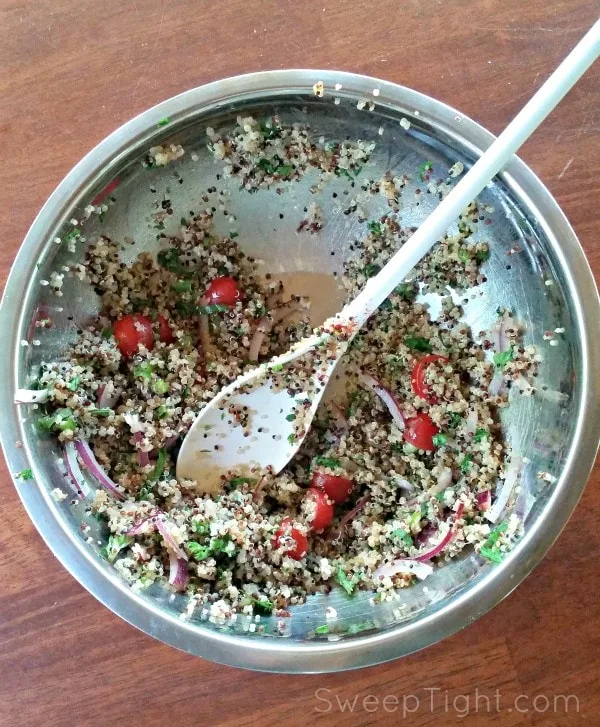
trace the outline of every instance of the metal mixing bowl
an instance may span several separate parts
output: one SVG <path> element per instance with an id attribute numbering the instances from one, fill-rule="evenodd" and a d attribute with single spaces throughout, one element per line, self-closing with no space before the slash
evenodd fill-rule
<path id="1" fill-rule="evenodd" d="M 0 428 L 4 451 L 12 473 L 31 466 L 36 480 L 14 482 L 32 520 L 59 560 L 98 599 L 136 627 L 183 650 L 226 664 L 279 672 L 332 671 L 366 666 L 416 651 L 466 626 L 500 601 L 535 567 L 564 526 L 584 487 L 598 446 L 600 355 L 597 341 L 600 307 L 594 281 L 573 231 L 548 191 L 518 158 L 480 196 L 493 209 L 490 225 L 481 224 L 475 238 L 490 240 L 492 255 L 486 266 L 487 282 L 467 295 L 466 320 L 478 332 L 494 322 L 498 306 L 509 306 L 527 326 L 525 340 L 537 346 L 543 356 L 534 397 L 514 396 L 503 418 L 509 442 L 526 460 L 522 479 L 530 495 L 524 538 L 500 565 L 491 565 L 470 551 L 436 572 L 424 582 L 404 591 L 398 601 L 373 606 L 365 592 L 350 599 L 336 590 L 329 596 L 315 596 L 285 619 L 263 618 L 254 632 L 246 618 L 217 625 L 201 619 L 201 612 L 182 618 L 186 599 L 158 586 L 140 594 L 132 591 L 98 552 L 105 535 L 80 501 L 57 503 L 49 493 L 65 484 L 57 442 L 37 431 L 33 408 L 13 406 L 15 388 L 23 387 L 41 360 L 55 359 L 80 327 L 94 317 L 98 296 L 75 278 L 66 278 L 62 299 L 40 284 L 51 272 L 84 256 L 81 243 L 75 256 L 52 240 L 69 230 L 69 222 L 112 178 L 121 180 L 105 222 L 86 222 L 87 240 L 101 232 L 119 239 L 134 238 L 124 254 L 129 261 L 142 249 L 156 249 L 156 233 L 151 216 L 156 200 L 168 195 L 175 210 L 173 230 L 181 217 L 201 207 L 200 195 L 220 171 L 206 150 L 205 127 L 230 126 L 238 114 L 270 115 L 278 112 L 285 121 L 306 122 L 325 140 L 362 139 L 378 142 L 372 165 L 358 177 L 378 178 L 385 170 L 412 174 L 424 160 L 433 160 L 435 170 L 445 170 L 458 160 L 468 165 L 490 145 L 493 136 L 454 109 L 411 90 L 382 81 L 344 73 L 301 70 L 260 73 L 230 79 L 194 89 L 154 107 L 117 130 L 90 152 L 64 179 L 35 220 L 14 262 L 1 306 L 0 329 L 6 350 L 0 380 L 3 415 Z M 355 215 L 343 215 L 344 202 L 361 189 L 340 178 L 317 198 L 328 220 L 320 236 L 295 232 L 311 195 L 306 180 L 279 197 L 273 190 L 249 194 L 230 181 L 230 207 L 236 214 L 241 243 L 275 271 L 333 271 L 339 268 L 353 238 L 365 232 Z M 149 148 L 163 140 L 181 143 L 186 151 L 183 158 L 162 169 L 145 169 L 140 162 Z M 421 204 L 406 205 L 401 214 L 405 224 L 417 224 L 434 205 L 433 195 L 421 194 Z M 338 611 L 327 635 L 315 634 L 314 628 L 324 624 L 327 605 Z M 371 197 L 369 216 L 386 210 L 382 197 Z M 52 318 L 52 329 L 32 327 L 34 316 Z M 95 542 L 88 544 L 80 526 L 88 521 Z M 324 99 L 312 94 L 315 81 L 325 82 Z M 550 346 L 543 333 L 558 329 L 557 345 Z M 223 232 L 232 229 L 225 216 L 216 218 Z M 376 103 L 374 110 L 359 109 L 361 99 Z M 404 117 L 412 123 L 408 132 L 398 121 Z M 548 472 L 550 481 L 537 477 Z"/>

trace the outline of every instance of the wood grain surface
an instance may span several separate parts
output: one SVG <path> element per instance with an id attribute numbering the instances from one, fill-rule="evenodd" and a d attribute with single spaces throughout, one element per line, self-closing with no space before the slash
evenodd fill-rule
<path id="1" fill-rule="evenodd" d="M 404 660 L 352 673 L 321 676 L 275 676 L 230 669 L 188 656 L 143 635 L 104 608 L 74 581 L 48 551 L 22 509 L 5 467 L 0 476 L 2 519 L 0 538 L 0 725 L 216 725 L 393 724 L 428 725 L 479 724 L 556 726 L 600 723 L 600 632 L 599 615 L 600 472 L 597 467 L 572 520 L 537 571 L 497 608 L 458 635 Z M 598 0 L 250 0 L 211 3 L 199 0 L 0 0 L 0 119 L 2 168 L 0 274 L 4 278 L 23 236 L 42 203 L 77 160 L 115 127 L 154 103 L 201 83 L 252 70 L 310 66 L 362 72 L 404 84 L 454 105 L 497 133 L 598 16 Z M 600 66 L 591 70 L 522 150 L 522 155 L 555 195 L 577 232 L 597 275 L 600 270 Z"/>

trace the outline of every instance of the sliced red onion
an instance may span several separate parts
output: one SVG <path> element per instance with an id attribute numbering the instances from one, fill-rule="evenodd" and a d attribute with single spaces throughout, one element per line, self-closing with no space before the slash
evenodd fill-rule
<path id="1" fill-rule="evenodd" d="M 164 449 L 168 451 L 169 450 L 173 448 L 176 444 L 179 438 L 179 434 L 175 434 L 164 441 L 163 446 Z"/>
<path id="2" fill-rule="evenodd" d="M 73 442 L 68 442 L 64 445 L 63 452 L 63 458 L 66 471 L 74 486 L 79 499 L 84 499 L 87 494 L 89 494 L 89 490 L 77 459 L 77 451 Z"/>
<path id="3" fill-rule="evenodd" d="M 140 466 L 145 467 L 150 464 L 150 458 L 149 453 L 137 447 L 137 452 Z M 144 437 L 143 433 L 141 431 L 137 431 L 133 433 L 133 437 L 137 446 L 139 444 L 143 441 Z"/>
<path id="4" fill-rule="evenodd" d="M 250 343 L 248 357 L 251 362 L 257 362 L 262 344 L 265 338 L 276 324 L 295 313 L 304 310 L 308 307 L 306 301 L 300 300 L 292 300 L 271 311 L 270 313 L 259 320 Z"/>
<path id="5" fill-rule="evenodd" d="M 17 389 L 15 394 L 14 401 L 17 404 L 44 403 L 48 401 L 49 393 L 47 389 L 34 390 L 24 389 Z"/>
<path id="6" fill-rule="evenodd" d="M 492 522 L 496 522 L 504 510 L 509 500 L 511 494 L 517 481 L 523 462 L 522 457 L 513 456 L 506 470 L 504 480 L 499 492 L 497 492 L 495 500 L 487 515 L 487 519 Z"/>
<path id="7" fill-rule="evenodd" d="M 160 516 L 155 519 L 156 527 L 162 536 L 168 550 L 175 554 L 178 558 L 187 560 L 188 556 L 175 540 L 169 529 L 169 525 L 164 517 Z"/>
<path id="8" fill-rule="evenodd" d="M 433 573 L 433 566 L 411 559 L 399 559 L 388 565 L 379 566 L 374 574 L 374 578 L 379 578 L 392 577 L 398 574 L 415 575 L 419 580 L 423 580 Z"/>
<path id="9" fill-rule="evenodd" d="M 96 459 L 88 443 L 82 440 L 75 440 L 74 444 L 78 454 L 91 475 L 95 477 L 101 485 L 111 493 L 116 499 L 124 500 L 125 498 L 122 492 L 118 489 L 116 485 L 105 472 Z"/>
<path id="10" fill-rule="evenodd" d="M 188 577 L 187 562 L 182 558 L 178 558 L 174 553 L 170 552 L 169 555 L 169 583 L 178 590 L 184 590 L 188 582 L 189 576 Z"/>
<path id="11" fill-rule="evenodd" d="M 507 336 L 507 330 L 515 328 L 515 323 L 511 316 L 507 314 L 503 314 L 495 323 L 490 332 L 491 341 L 496 352 L 505 352 L 510 346 L 510 341 Z"/>
<path id="12" fill-rule="evenodd" d="M 122 390 L 114 387 L 114 384 L 110 383 L 111 384 L 104 384 L 100 386 L 97 392 L 97 404 L 98 408 L 109 408 L 114 409 L 121 395 Z"/>
<path id="13" fill-rule="evenodd" d="M 129 536 L 135 536 L 143 534 L 151 534 L 156 528 L 156 522 L 157 516 L 161 516 L 164 514 L 160 511 L 154 511 L 150 516 L 143 519 L 133 525 L 125 534 Z"/>
<path id="14" fill-rule="evenodd" d="M 488 393 L 493 396 L 499 395 L 504 385 L 504 377 L 501 369 L 496 370 L 492 379 L 488 387 Z"/>
<path id="15" fill-rule="evenodd" d="M 265 477 L 264 475 L 259 479 L 258 483 L 255 488 L 252 495 L 252 500 L 254 501 L 258 501 L 262 492 L 265 482 Z"/>
<path id="16" fill-rule="evenodd" d="M 478 411 L 474 408 L 469 410 L 469 412 L 465 421 L 465 427 L 468 434 L 475 435 L 478 425 Z"/>
<path id="17" fill-rule="evenodd" d="M 456 523 L 461 517 L 464 510 L 464 503 L 460 502 L 455 514 L 454 520 L 447 532 L 440 542 L 430 550 L 414 557 L 415 560 L 422 562 L 430 560 L 440 554 L 444 550 L 454 537 Z"/>
<path id="18" fill-rule="evenodd" d="M 489 489 L 484 491 L 476 494 L 476 499 L 479 510 L 483 511 L 487 511 L 491 506 L 491 493 Z"/>
<path id="19" fill-rule="evenodd" d="M 398 402 L 392 392 L 384 387 L 379 381 L 369 374 L 362 374 L 360 378 L 361 382 L 382 400 L 392 417 L 394 422 L 399 429 L 403 430 L 405 426 L 405 422 Z"/>
<path id="20" fill-rule="evenodd" d="M 367 493 L 357 501 L 356 505 L 344 516 L 336 528 L 330 532 L 328 539 L 333 540 L 341 537 L 344 528 L 364 507 L 370 500 L 370 493 Z"/>

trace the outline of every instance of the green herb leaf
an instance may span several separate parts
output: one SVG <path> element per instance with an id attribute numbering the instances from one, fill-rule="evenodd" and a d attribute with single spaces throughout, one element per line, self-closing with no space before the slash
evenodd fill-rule
<path id="1" fill-rule="evenodd" d="M 483 263 L 490 259 L 490 253 L 489 249 L 478 249 L 475 254 L 475 258 L 479 263 Z"/>
<path id="2" fill-rule="evenodd" d="M 383 232 L 381 223 L 377 221 L 371 221 L 367 223 L 367 228 L 372 234 L 376 236 L 380 236 Z"/>
<path id="3" fill-rule="evenodd" d="M 92 408 L 88 409 L 88 414 L 96 416 L 108 416 L 113 413 L 113 409 L 106 407 L 101 408 Z"/>
<path id="4" fill-rule="evenodd" d="M 38 427 L 44 431 L 58 431 L 75 430 L 77 427 L 77 423 L 73 416 L 73 412 L 67 408 L 63 408 L 56 410 L 53 414 L 42 417 L 38 420 Z"/>
<path id="5" fill-rule="evenodd" d="M 433 162 L 429 161 L 426 161 L 418 167 L 418 173 L 419 171 L 421 181 L 425 181 L 428 180 L 433 167 Z"/>
<path id="6" fill-rule="evenodd" d="M 181 226 L 186 227 L 189 225 L 188 221 L 185 217 L 181 217 L 180 220 L 180 222 Z"/>
<path id="7" fill-rule="evenodd" d="M 503 370 L 506 364 L 514 359 L 514 347 L 510 346 L 508 349 L 502 352 L 495 353 L 493 359 L 495 364 L 498 369 Z"/>
<path id="8" fill-rule="evenodd" d="M 26 481 L 34 479 L 33 478 L 32 468 L 27 468 L 16 474 L 16 478 L 23 480 L 21 481 Z"/>
<path id="9" fill-rule="evenodd" d="M 275 365 L 271 366 L 271 371 L 276 372 L 280 372 L 284 369 L 283 364 L 273 364 Z"/>
<path id="10" fill-rule="evenodd" d="M 400 528 L 393 531 L 392 534 L 393 537 L 403 541 L 408 547 L 413 547 L 413 540 L 409 533 L 404 530 Z"/>
<path id="11" fill-rule="evenodd" d="M 479 551 L 482 556 L 493 562 L 498 563 L 502 562 L 504 556 L 498 549 L 490 548 L 482 546 Z"/>
<path id="12" fill-rule="evenodd" d="M 379 265 L 372 263 L 366 266 L 365 266 L 362 272 L 368 278 L 372 277 L 379 273 L 381 269 Z"/>
<path id="13" fill-rule="evenodd" d="M 136 366 L 135 365 L 133 372 L 136 377 L 145 379 L 150 380 L 154 372 L 154 366 L 148 362 L 145 362 Z"/>
<path id="14" fill-rule="evenodd" d="M 192 284 L 191 280 L 179 280 L 171 286 L 174 291 L 182 293 L 186 292 L 190 292 L 192 289 Z"/>
<path id="15" fill-rule="evenodd" d="M 192 527 L 195 533 L 199 535 L 207 535 L 210 531 L 210 525 L 209 521 L 192 521 Z"/>
<path id="16" fill-rule="evenodd" d="M 336 469 L 341 467 L 341 464 L 339 460 L 331 457 L 317 456 L 315 459 L 315 464 L 331 469 Z"/>
<path id="17" fill-rule="evenodd" d="M 294 434 L 293 432 L 288 435 L 287 440 L 290 445 L 293 445 L 295 441 L 296 437 L 295 432 Z"/>
<path id="18" fill-rule="evenodd" d="M 460 464 L 461 473 L 466 474 L 468 471 L 471 463 L 473 459 L 473 455 L 471 454 L 467 454 L 462 460 Z"/>
<path id="19" fill-rule="evenodd" d="M 103 329 L 101 333 L 101 337 L 105 340 L 109 340 L 113 336 L 113 332 L 111 328 L 105 328 L 107 329 Z"/>
<path id="20" fill-rule="evenodd" d="M 169 249 L 158 251 L 157 260 L 160 265 L 174 274 L 186 277 L 192 274 L 192 271 L 182 264 L 180 257 L 180 251 L 175 248 L 167 248 Z"/>
<path id="21" fill-rule="evenodd" d="M 396 287 L 394 291 L 398 296 L 404 300 L 408 301 L 412 301 L 416 297 L 417 291 L 416 286 L 411 283 L 401 283 Z"/>
<path id="22" fill-rule="evenodd" d="M 291 413 L 286 416 L 286 421 L 292 422 L 295 420 L 296 416 L 294 413 Z"/>
<path id="23" fill-rule="evenodd" d="M 220 537 L 212 538 L 210 542 L 210 549 L 212 553 L 217 553 L 226 552 L 226 551 L 231 539 L 229 535 L 224 535 L 226 536 Z"/>
<path id="24" fill-rule="evenodd" d="M 166 394 L 169 390 L 169 384 L 164 380 L 159 378 L 154 381 L 151 386 L 153 392 L 159 395 Z"/>
<path id="25" fill-rule="evenodd" d="M 489 437 L 489 433 L 487 430 L 483 429 L 478 429 L 475 433 L 473 437 L 473 441 L 474 443 L 478 443 Z"/>
<path id="26" fill-rule="evenodd" d="M 207 559 L 210 555 L 210 548 L 206 546 L 200 544 L 193 541 L 189 541 L 186 546 L 191 556 L 197 561 L 202 561 Z"/>
<path id="27" fill-rule="evenodd" d="M 253 485 L 257 482 L 256 478 L 244 477 L 234 477 L 229 480 L 229 484 L 233 487 L 237 487 L 243 484 L 249 484 Z"/>
<path id="28" fill-rule="evenodd" d="M 339 566 L 336 572 L 335 578 L 337 582 L 341 585 L 348 595 L 352 595 L 354 592 L 357 584 L 360 579 L 360 574 L 355 574 L 351 577 L 348 577 L 343 568 Z"/>
<path id="29" fill-rule="evenodd" d="M 229 234 L 230 239 L 236 239 L 238 236 L 239 238 L 239 232 L 235 231 L 231 231 Z"/>
<path id="30" fill-rule="evenodd" d="M 462 419 L 461 415 L 456 412 L 450 412 L 449 415 L 449 427 L 452 428 L 456 428 L 458 427 L 462 420 Z"/>
<path id="31" fill-rule="evenodd" d="M 157 123 L 157 127 L 163 127 L 169 124 L 169 119 L 170 118 L 166 117 L 162 119 Z"/>
<path id="32" fill-rule="evenodd" d="M 261 132 L 263 136 L 264 140 L 271 140 L 277 136 L 277 129 L 270 120 L 266 121 L 262 120 L 259 123 Z"/>
<path id="33" fill-rule="evenodd" d="M 317 626 L 314 630 L 315 634 L 328 634 L 330 630 L 328 625 L 324 623 L 324 625 Z"/>
<path id="34" fill-rule="evenodd" d="M 433 443 L 436 447 L 440 447 L 446 444 L 447 442 L 447 435 L 446 435 L 442 433 L 436 433 L 432 438 Z"/>
<path id="35" fill-rule="evenodd" d="M 222 304 L 212 304 L 208 305 L 198 306 L 198 313 L 201 315 L 211 315 L 229 310 L 229 306 Z"/>
<path id="36" fill-rule="evenodd" d="M 72 391 L 76 391 L 78 387 L 80 382 L 80 376 L 76 376 L 67 384 L 67 388 Z"/>
<path id="37" fill-rule="evenodd" d="M 126 535 L 111 535 L 106 546 L 101 549 L 101 553 L 105 556 L 108 561 L 112 563 L 114 562 L 119 552 L 133 543 L 134 538 Z"/>
<path id="38" fill-rule="evenodd" d="M 255 613 L 263 615 L 270 615 L 274 608 L 274 604 L 270 600 L 266 599 L 259 599 L 252 596 L 252 603 Z"/>
<path id="39" fill-rule="evenodd" d="M 157 407 L 156 412 L 158 419 L 163 419 L 169 416 L 169 408 L 165 405 L 159 405 L 161 406 Z"/>
<path id="40" fill-rule="evenodd" d="M 163 476 L 165 469 L 167 459 L 167 455 L 165 450 L 161 448 L 158 452 L 157 460 L 155 466 L 148 479 L 151 482 L 156 482 Z"/>
<path id="41" fill-rule="evenodd" d="M 458 251 L 458 256 L 461 261 L 465 264 L 469 263 L 471 260 L 471 256 L 470 252 L 467 248 L 461 247 L 460 247 Z"/>
<path id="42" fill-rule="evenodd" d="M 149 500 L 149 496 L 153 490 L 153 484 L 147 481 L 141 486 L 137 496 L 138 501 L 145 501 Z"/>
<path id="43" fill-rule="evenodd" d="M 508 528 L 508 521 L 503 521 L 496 526 L 491 532 L 486 541 L 485 546 L 491 548 L 495 546 L 500 537 Z"/>
<path id="44" fill-rule="evenodd" d="M 275 169 L 275 173 L 276 173 L 283 177 L 287 177 L 288 176 L 293 172 L 294 168 L 291 164 L 283 164 L 281 165 Z"/>
<path id="45" fill-rule="evenodd" d="M 411 349 L 423 352 L 431 352 L 432 350 L 431 344 L 429 342 L 426 338 L 414 336 L 405 336 L 404 341 L 406 346 Z"/>

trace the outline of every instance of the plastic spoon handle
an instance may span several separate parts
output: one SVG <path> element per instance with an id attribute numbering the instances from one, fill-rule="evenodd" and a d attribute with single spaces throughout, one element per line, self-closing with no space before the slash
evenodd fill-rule
<path id="1" fill-rule="evenodd" d="M 577 45 L 463 178 L 378 274 L 370 279 L 361 293 L 341 311 L 337 318 L 347 321 L 351 319 L 361 326 L 447 230 L 467 206 L 506 164 L 512 156 L 598 57 L 600 53 L 600 20 L 598 20 Z"/>

